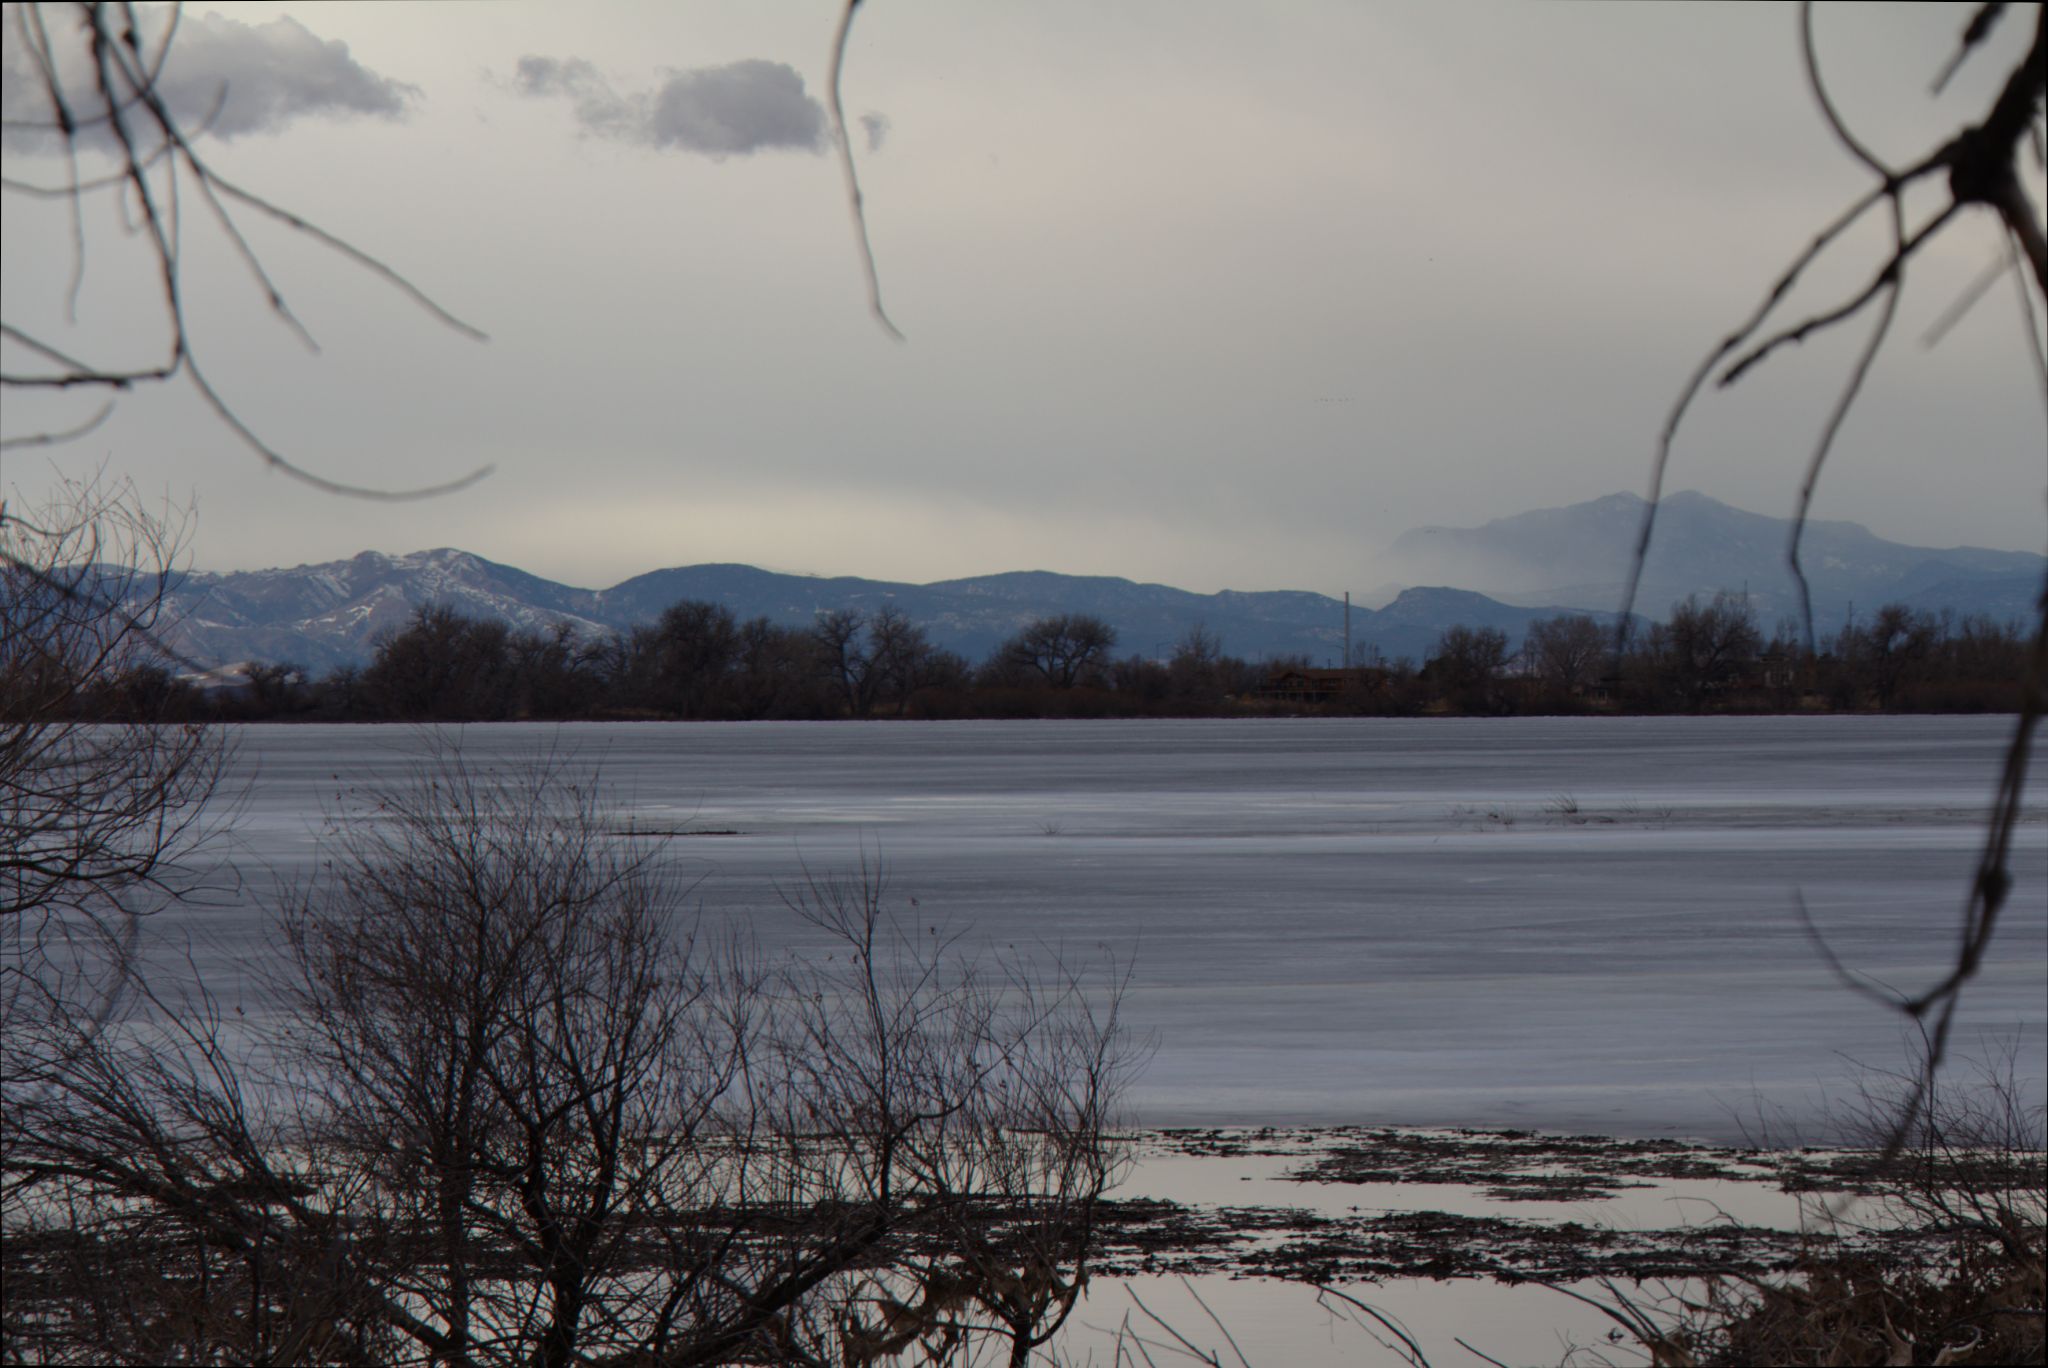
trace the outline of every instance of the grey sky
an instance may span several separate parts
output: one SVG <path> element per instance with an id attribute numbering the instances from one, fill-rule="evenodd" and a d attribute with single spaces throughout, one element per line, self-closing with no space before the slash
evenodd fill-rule
<path id="1" fill-rule="evenodd" d="M 221 171 L 385 259 L 492 338 L 470 343 L 334 255 L 261 222 L 248 235 L 323 351 L 310 356 L 274 321 L 214 225 L 195 211 L 185 229 L 192 334 L 213 378 L 245 419 L 310 469 L 359 483 L 407 486 L 497 467 L 472 490 L 412 506 L 349 503 L 265 473 L 184 387 L 138 393 L 84 443 L 4 455 L 6 483 L 29 490 L 96 463 L 198 504 L 195 562 L 230 569 L 451 544 L 583 586 L 708 559 L 919 580 L 1026 567 L 1123 575 L 1193 588 L 1364 589 L 1400 574 L 1378 552 L 1406 527 L 1483 519 L 1644 486 L 1656 433 L 1679 383 L 1814 231 L 1867 185 L 1810 105 L 1791 6 L 1202 3 L 1016 5 L 873 0 L 856 23 L 843 87 L 885 299 L 908 342 L 894 344 L 871 321 L 822 108 L 836 4 L 266 5 L 187 9 L 176 88 L 201 111 L 228 88 L 208 151 Z M 1945 236 L 1915 268 L 1893 340 L 1823 482 L 1815 510 L 1906 541 L 2044 549 L 2048 440 L 2013 288 L 2004 281 L 1933 351 L 1917 339 L 2000 250 L 1989 220 Z M 2023 9 L 1938 101 L 1925 94 L 1964 17 L 1950 6 L 1835 6 L 1818 14 L 1821 51 L 1847 117 L 1886 155 L 1917 153 L 1982 109 L 2034 19 Z M 1863 330 L 1813 340 L 1694 413 L 1671 484 L 1779 514 Z M 70 226 L 64 211 L 8 197 L 4 255 L 6 313 L 77 345 L 148 361 L 159 345 L 149 275 L 110 202 L 90 207 L 78 323 L 65 322 Z M 1882 259 L 1875 220 L 1790 303 L 1828 302 Z M 9 396 L 7 432 L 66 423 L 89 402 Z M 8 140 L 8 174 L 53 177 L 61 164 Z"/>

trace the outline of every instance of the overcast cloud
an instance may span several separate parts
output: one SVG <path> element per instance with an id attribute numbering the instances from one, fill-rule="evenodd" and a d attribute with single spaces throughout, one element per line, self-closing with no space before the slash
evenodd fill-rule
<path id="1" fill-rule="evenodd" d="M 289 14 L 252 24 L 214 12 L 189 10 L 181 17 L 154 87 L 169 111 L 188 131 L 201 129 L 219 139 L 281 132 L 298 118 L 363 115 L 400 120 L 421 94 L 416 87 L 384 77 L 352 58 L 347 42 L 321 39 Z M 68 107 L 85 129 L 81 142 L 106 149 L 116 143 L 93 79 L 93 63 L 82 27 L 60 6 L 51 8 L 47 23 L 53 56 Z M 27 77 L 34 67 L 14 12 L 4 27 L 4 111 L 9 123 L 48 123 L 54 117 L 45 85 Z M 144 52 L 153 62 L 168 31 L 169 9 L 158 6 L 140 8 Z M 62 148 L 54 137 L 31 128 L 9 129 L 10 146 L 49 153 Z"/>
<path id="2" fill-rule="evenodd" d="M 826 117 L 822 105 L 806 92 L 803 76 L 787 64 L 757 59 L 670 73 L 651 91 L 620 94 L 612 89 L 589 61 L 528 55 L 519 58 L 514 87 L 529 96 L 565 96 L 573 102 L 575 117 L 586 132 L 719 158 L 779 149 L 822 153 L 826 147 Z"/>
<path id="3" fill-rule="evenodd" d="M 888 112 L 852 130 L 882 298 L 905 343 L 876 327 L 823 108 L 840 0 L 330 4 L 188 6 L 170 74 L 189 118 L 228 80 L 219 171 L 374 255 L 491 337 L 464 338 L 320 243 L 251 216 L 244 228 L 319 354 L 298 345 L 211 217 L 188 212 L 181 247 L 192 343 L 221 395 L 252 428 L 311 471 L 388 490 L 496 471 L 461 494 L 405 505 L 343 501 L 270 474 L 186 386 L 137 387 L 84 442 L 0 455 L 0 488 L 99 466 L 199 507 L 190 553 L 202 569 L 250 568 L 449 545 L 592 588 L 657 567 L 715 561 L 924 581 L 1023 568 L 1117 575 L 1193 588 L 1365 590 L 1406 575 L 1378 553 L 1402 533 L 1642 490 L 1676 389 L 1812 237 L 1872 183 L 1814 108 L 1793 5 L 1244 0 L 870 0 L 852 28 L 841 94 L 848 110 Z M 2040 384 L 2011 280 L 2001 280 L 1931 349 L 1919 341 L 2005 250 L 1990 215 L 1969 211 L 1913 258 L 1891 335 L 1842 430 L 1812 510 L 1903 542 L 2041 551 L 2048 540 L 2048 449 Z M 1843 3 L 1814 10 L 1819 56 L 1842 117 L 1880 155 L 1904 165 L 1981 116 L 2034 31 L 2036 9 L 2017 5 L 1939 97 L 1930 96 L 1969 7 Z M 163 362 L 162 292 L 114 196 L 84 205 L 85 272 L 72 318 L 70 206 L 8 193 L 0 279 L 8 322 L 53 347 L 135 369 Z M 1669 486 L 1782 517 L 1872 320 L 1861 316 L 1700 397 L 1675 448 Z M 1889 250 L 1881 214 L 1810 267 L 1784 306 L 1786 323 L 1861 290 Z M 6 435 L 75 427 L 99 396 L 10 392 Z M 0 148 L 27 179 L 62 173 L 9 141 Z M 0 368 L 47 364 L 0 338 Z M 14 47 L 5 108 L 25 108 Z"/>

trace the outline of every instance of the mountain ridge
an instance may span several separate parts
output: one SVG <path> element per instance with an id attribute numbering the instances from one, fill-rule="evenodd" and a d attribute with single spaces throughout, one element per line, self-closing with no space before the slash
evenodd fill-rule
<path id="1" fill-rule="evenodd" d="M 460 549 L 444 547 L 396 555 L 368 550 L 343 561 L 250 571 L 182 573 L 171 585 L 172 642 L 182 654 L 207 663 L 289 659 L 316 671 L 367 661 L 380 634 L 400 628 L 416 609 L 434 603 L 531 631 L 566 623 L 584 636 L 628 629 L 683 598 L 718 602 L 738 616 L 803 627 L 823 612 L 894 607 L 926 628 L 935 644 L 977 661 L 1033 618 L 1061 612 L 1093 614 L 1118 629 L 1119 652 L 1160 657 L 1197 624 L 1220 637 L 1227 652 L 1254 659 L 1293 655 L 1333 664 L 1343 655 L 1344 611 L 1341 600 L 1305 589 L 1202 593 L 1119 577 L 1023 569 L 926 583 L 790 574 L 732 561 L 660 568 L 597 590 L 569 586 Z M 1397 541 L 1420 569 L 1463 570 L 1402 591 L 1380 609 L 1353 607 L 1351 639 L 1358 654 L 1421 660 L 1447 626 L 1497 627 L 1516 643 L 1533 620 L 1572 610 L 1612 621 L 1645 502 L 1622 492 L 1571 506 L 1531 510 L 1471 528 L 1419 527 Z M 2002 619 L 2028 614 L 2048 558 L 1972 547 L 1924 548 L 1889 542 L 1853 522 L 1809 522 L 1806 545 L 1817 629 L 1830 634 L 1848 613 L 1896 600 L 1926 611 L 1985 612 Z M 1670 603 L 1720 590 L 1749 593 L 1762 628 L 1796 611 L 1796 590 L 1781 566 L 1788 523 L 1682 490 L 1664 500 L 1637 608 L 1660 618 Z"/>

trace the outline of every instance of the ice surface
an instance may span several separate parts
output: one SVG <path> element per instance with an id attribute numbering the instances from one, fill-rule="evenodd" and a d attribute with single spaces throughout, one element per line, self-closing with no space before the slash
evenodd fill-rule
<path id="1" fill-rule="evenodd" d="M 1146 1124 L 1371 1123 L 1507 1125 L 1732 1139 L 1759 1105 L 1806 1124 L 1867 1065 L 1902 1059 L 1899 1021 L 1835 985 L 1793 912 L 1799 894 L 1845 964 L 1911 991 L 1947 965 L 2010 719 L 1817 717 L 490 726 L 446 730 L 473 762 L 510 765 L 545 751 L 603 771 L 620 824 L 663 844 L 703 918 L 743 917 L 769 945 L 801 951 L 807 934 L 781 897 L 805 878 L 880 864 L 902 915 L 989 946 L 1083 962 L 1108 954 L 1135 967 L 1126 1017 L 1153 1049 L 1130 1100 Z M 404 778 L 431 739 L 413 727 L 276 726 L 241 730 L 233 859 L 244 881 L 236 894 L 154 920 L 159 944 L 194 942 L 202 968 L 232 996 L 268 942 L 268 906 L 314 869 L 320 827 L 355 791 Z M 1965 1044 L 2021 1032 L 2021 1070 L 2039 1093 L 2048 1010 L 2048 790 L 2038 765 L 2016 851 L 2018 881 L 1988 969 L 1969 992 L 1956 1037 Z"/>

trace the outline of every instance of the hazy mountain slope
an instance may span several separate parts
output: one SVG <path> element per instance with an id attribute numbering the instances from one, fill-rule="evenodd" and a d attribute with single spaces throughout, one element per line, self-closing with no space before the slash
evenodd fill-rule
<path id="1" fill-rule="evenodd" d="M 1471 528 L 1429 527 L 1405 533 L 1394 546 L 1404 569 L 1415 580 L 1460 583 L 1517 604 L 1619 605 L 1644 511 L 1644 501 L 1633 494 L 1618 494 L 1567 507 L 1532 511 Z M 1973 548 L 1920 548 L 1887 541 L 1854 522 L 1810 521 L 1802 538 L 1802 563 L 1811 585 L 1816 625 L 1824 634 L 1835 631 L 1853 607 L 1863 612 L 1895 599 L 1923 607 L 2008 616 L 2015 581 L 2032 581 L 2036 593 L 2045 563 L 2040 555 Z M 1797 587 L 1785 563 L 1790 521 L 1730 507 L 1694 491 L 1667 495 L 1660 509 L 1636 608 L 1655 618 L 1689 595 L 1747 591 L 1764 627 L 1798 611 Z"/>
<path id="2" fill-rule="evenodd" d="M 1373 645 L 1389 661 L 1405 657 L 1420 665 L 1432 653 L 1437 639 L 1447 627 L 1496 628 L 1507 636 L 1511 650 L 1518 648 L 1530 623 L 1568 610 L 1559 608 L 1514 606 L 1468 590 L 1445 588 L 1417 588 L 1406 590 L 1380 611 L 1362 614 L 1354 609 L 1354 643 Z M 1603 624 L 1612 624 L 1612 613 L 1594 613 Z"/>

